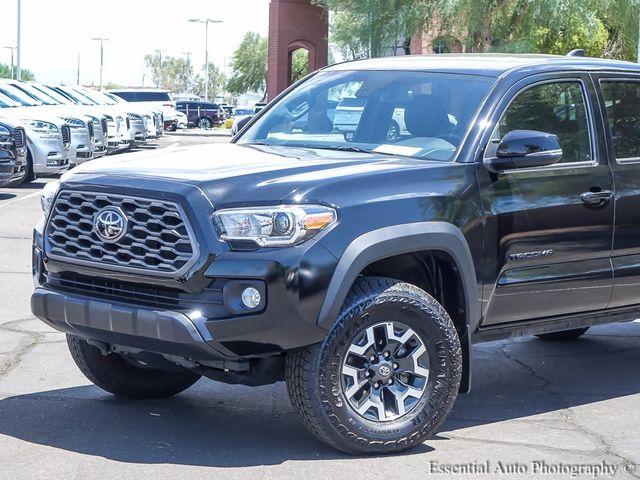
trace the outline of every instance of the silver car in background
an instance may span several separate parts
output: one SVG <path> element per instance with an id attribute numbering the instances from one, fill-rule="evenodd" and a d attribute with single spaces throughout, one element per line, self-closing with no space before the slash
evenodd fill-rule
<path id="1" fill-rule="evenodd" d="M 89 107 L 78 105 L 67 98 L 50 89 L 46 88 L 44 85 L 33 82 L 18 82 L 19 85 L 28 92 L 36 96 L 48 105 L 61 111 L 80 113 L 92 120 L 94 132 L 94 141 L 93 158 L 99 158 L 107 153 L 108 145 L 108 119 L 107 115 L 97 112 Z"/>
<path id="2" fill-rule="evenodd" d="M 111 89 L 106 92 L 117 96 L 123 99 L 132 105 L 161 110 L 163 118 L 163 129 L 176 131 L 177 126 L 176 105 L 172 98 L 171 91 L 161 89 L 139 88 L 131 89 Z"/>
<path id="3" fill-rule="evenodd" d="M 127 126 L 129 130 L 129 141 L 131 145 L 140 144 L 146 142 L 148 136 L 148 131 L 147 126 L 152 120 L 146 112 L 135 108 L 131 108 L 127 105 L 122 105 L 112 99 L 108 96 L 101 92 L 87 88 L 79 87 L 74 87 L 79 91 L 93 101 L 100 105 L 106 106 L 119 109 L 126 114 L 127 122 Z"/>
<path id="4" fill-rule="evenodd" d="M 119 110 L 109 109 L 99 105 L 72 87 L 59 84 L 39 84 L 40 88 L 46 89 L 66 98 L 70 102 L 88 109 L 93 112 L 98 113 L 105 116 L 107 129 L 107 153 L 111 153 L 129 148 L 130 144 L 129 139 L 129 131 L 126 120 L 126 113 Z"/>
<path id="5" fill-rule="evenodd" d="M 23 177 L 15 181 L 13 185 L 33 180 L 40 176 L 47 176 L 60 173 L 68 168 L 70 141 L 71 137 L 70 128 L 64 121 L 53 115 L 31 108 L 25 107 L 0 93 L 0 118 L 6 118 L 15 122 L 19 122 L 24 126 L 27 139 L 27 163 Z"/>
<path id="6" fill-rule="evenodd" d="M 118 96 L 108 92 L 101 92 L 114 103 L 120 105 L 124 108 L 131 109 L 142 114 L 147 118 L 147 122 L 146 126 L 147 130 L 147 138 L 156 138 L 162 135 L 164 131 L 163 116 L 162 111 L 158 109 L 144 106 L 142 105 L 135 105 L 135 106 Z"/>
<path id="7" fill-rule="evenodd" d="M 69 112 L 64 112 L 50 108 L 34 96 L 26 93 L 12 85 L 7 80 L 0 82 L 0 92 L 26 108 L 45 112 L 50 115 L 55 115 L 69 125 L 71 132 L 69 158 L 69 164 L 76 165 L 93 158 L 95 135 L 94 127 L 92 119 L 78 112 L 73 113 Z"/>

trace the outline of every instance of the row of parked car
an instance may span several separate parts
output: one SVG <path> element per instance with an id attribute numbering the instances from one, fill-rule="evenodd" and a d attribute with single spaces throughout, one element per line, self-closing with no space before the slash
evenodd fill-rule
<path id="1" fill-rule="evenodd" d="M 176 129 L 179 121 L 170 93 L 163 90 L 135 89 L 100 92 L 89 88 L 59 84 L 28 82 L 4 79 L 0 83 L 0 186 L 15 186 L 32 180 L 39 176 L 48 176 L 95 158 L 105 155 L 126 150 L 162 135 L 165 129 Z"/>

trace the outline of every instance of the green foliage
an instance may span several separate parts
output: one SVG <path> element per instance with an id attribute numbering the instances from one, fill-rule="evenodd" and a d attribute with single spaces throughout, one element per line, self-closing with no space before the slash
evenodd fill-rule
<path id="1" fill-rule="evenodd" d="M 563 54 L 574 48 L 584 48 L 589 55 L 635 60 L 638 40 L 638 20 L 640 16 L 640 0 L 389 0 L 313 0 L 332 12 L 331 39 L 347 58 L 378 56 L 383 54 L 385 49 L 435 23 L 439 34 L 451 37 L 465 46 L 465 51 L 478 52 L 496 51 L 526 53 L 534 52 Z"/>
<path id="2" fill-rule="evenodd" d="M 191 63 L 184 59 L 170 56 L 163 56 L 161 60 L 160 55 L 154 53 L 145 55 L 145 61 L 147 68 L 151 70 L 152 74 L 152 80 L 158 87 L 163 88 L 177 92 L 189 91 L 194 81 L 194 75 Z"/>
<path id="3" fill-rule="evenodd" d="M 208 95 L 209 99 L 213 99 L 222 89 L 224 85 L 225 79 L 223 74 L 219 68 L 210 62 L 208 69 L 208 76 L 209 80 L 208 89 Z M 204 79 L 202 75 L 196 75 L 193 81 L 192 87 L 189 89 L 196 94 L 204 99 L 205 91 Z M 179 92 L 189 90 L 173 90 Z"/>
<path id="4" fill-rule="evenodd" d="M 267 70 L 267 61 L 268 43 L 266 38 L 254 32 L 247 32 L 238 48 L 233 54 L 231 66 L 232 70 L 232 74 L 226 85 L 227 91 L 235 95 L 244 94 L 248 92 L 252 92 L 266 94 Z"/>
<path id="5" fill-rule="evenodd" d="M 396 45 L 400 38 L 409 37 L 427 23 L 439 1 L 421 0 L 311 0 L 315 3 L 329 10 L 332 14 L 332 23 L 331 27 L 332 41 L 342 52 L 346 58 L 375 57 L 382 55 L 385 49 Z"/>
<path id="6" fill-rule="evenodd" d="M 103 85 L 103 89 L 105 90 L 116 89 L 121 89 L 125 86 L 114 82 L 108 82 Z"/>
<path id="7" fill-rule="evenodd" d="M 307 75 L 308 71 L 308 50 L 300 48 L 292 52 L 291 69 L 291 77 L 292 83 L 297 81 Z"/>
<path id="8" fill-rule="evenodd" d="M 0 78 L 11 78 L 11 69 L 10 65 L 7 65 L 3 63 L 0 63 Z M 29 81 L 35 80 L 35 76 L 30 70 L 22 68 L 21 73 L 21 79 Z M 14 67 L 14 77 L 16 76 L 15 65 Z"/>

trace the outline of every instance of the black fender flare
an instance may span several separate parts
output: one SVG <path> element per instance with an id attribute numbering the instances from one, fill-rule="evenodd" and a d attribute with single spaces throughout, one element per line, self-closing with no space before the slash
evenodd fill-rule
<path id="1" fill-rule="evenodd" d="M 436 221 L 404 224 L 381 228 L 365 233 L 351 242 L 340 257 L 326 293 L 317 321 L 319 326 L 328 331 L 338 316 L 349 291 L 360 273 L 369 265 L 379 260 L 402 254 L 430 250 L 447 252 L 453 259 L 462 279 L 465 301 L 466 320 L 465 331 L 460 339 L 463 350 L 464 363 L 461 392 L 470 391 L 470 338 L 472 327 L 476 327 L 480 317 L 480 305 L 475 267 L 468 244 L 462 232 L 453 224 Z"/>

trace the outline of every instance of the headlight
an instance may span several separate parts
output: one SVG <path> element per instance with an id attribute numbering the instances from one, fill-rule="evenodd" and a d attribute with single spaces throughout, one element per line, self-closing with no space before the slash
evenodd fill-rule
<path id="1" fill-rule="evenodd" d="M 58 190 L 60 185 L 60 181 L 53 181 L 45 184 L 41 192 L 41 205 L 45 218 L 47 218 L 51 209 L 54 198 Z"/>
<path id="2" fill-rule="evenodd" d="M 214 221 L 221 239 L 227 241 L 252 241 L 261 246 L 267 247 L 290 246 L 300 243 L 314 236 L 320 231 L 333 224 L 337 219 L 336 211 L 332 208 L 316 205 L 284 205 L 275 207 L 244 208 L 220 210 L 214 214 Z"/>
<path id="3" fill-rule="evenodd" d="M 141 116 L 137 114 L 133 113 L 127 113 L 127 117 L 132 120 L 140 120 L 141 118 Z"/>
<path id="4" fill-rule="evenodd" d="M 40 120 L 28 119 L 22 119 L 21 121 L 27 125 L 36 132 L 42 134 L 54 134 L 58 132 L 58 128 L 55 124 L 48 122 Z"/>
<path id="5" fill-rule="evenodd" d="M 69 117 L 68 118 L 64 118 L 64 121 L 69 124 L 70 128 L 81 128 L 85 126 L 85 122 L 80 119 Z"/>

